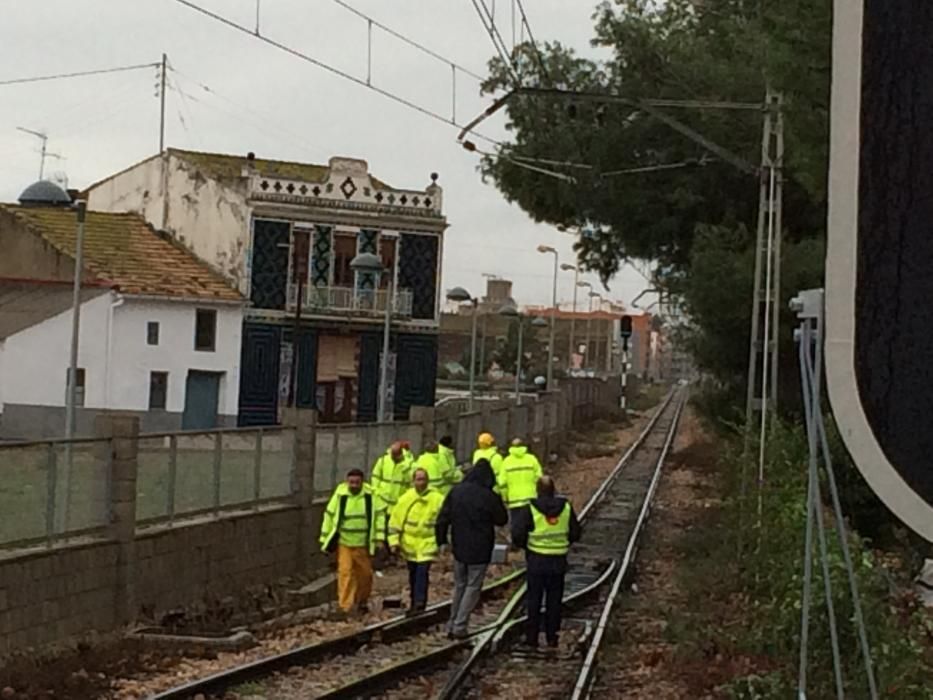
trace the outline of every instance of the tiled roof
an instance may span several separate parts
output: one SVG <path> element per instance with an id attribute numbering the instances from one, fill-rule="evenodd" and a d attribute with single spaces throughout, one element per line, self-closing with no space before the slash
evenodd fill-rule
<path id="1" fill-rule="evenodd" d="M 218 179 L 241 177 L 242 168 L 249 163 L 245 155 L 235 155 L 192 151 L 177 149 L 169 149 L 170 153 L 203 169 Z M 326 165 L 313 164 L 298 162 L 261 159 L 257 158 L 252 161 L 252 166 L 258 174 L 267 177 L 278 177 L 316 183 L 324 183 L 330 168 Z M 390 190 L 394 189 L 370 175 L 374 188 L 378 190 Z"/>
<path id="2" fill-rule="evenodd" d="M 72 283 L 39 282 L 24 280 L 10 280 L 0 279 L 0 340 L 5 339 L 20 331 L 66 311 L 71 308 L 73 300 Z M 82 301 L 86 301 L 108 291 L 99 287 L 85 286 L 82 289 Z"/>
<path id="3" fill-rule="evenodd" d="M 137 214 L 94 212 L 88 211 L 86 220 L 84 246 L 84 267 L 96 277 L 117 287 L 124 293 L 178 298 L 185 297 L 231 301 L 243 301 L 241 295 L 220 275 L 175 242 L 158 234 Z M 0 203 L 0 208 L 9 212 L 58 251 L 73 258 L 76 247 L 76 211 L 68 208 L 25 207 Z"/>

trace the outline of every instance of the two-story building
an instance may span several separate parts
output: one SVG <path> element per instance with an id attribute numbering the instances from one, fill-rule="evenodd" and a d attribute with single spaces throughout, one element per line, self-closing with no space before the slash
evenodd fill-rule
<path id="1" fill-rule="evenodd" d="M 230 280 L 250 302 L 243 325 L 239 406 L 239 423 L 245 425 L 276 423 L 293 390 L 297 406 L 318 408 L 324 421 L 371 421 L 376 415 L 385 310 L 390 303 L 389 403 L 398 419 L 407 417 L 411 406 L 434 404 L 440 301 L 439 290 L 443 235 L 447 226 L 436 174 L 424 190 L 398 190 L 371 176 L 366 161 L 333 157 L 327 166 L 260 159 L 251 154 L 239 156 L 169 149 L 87 188 L 90 210 L 138 212 L 155 227 L 167 233 Z M 378 275 L 354 270 L 350 262 L 361 252 L 379 255 L 386 271 Z M 291 375 L 296 353 L 297 376 Z"/>

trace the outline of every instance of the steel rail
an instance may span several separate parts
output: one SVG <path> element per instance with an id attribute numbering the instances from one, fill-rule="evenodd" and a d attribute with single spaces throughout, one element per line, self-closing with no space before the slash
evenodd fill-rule
<path id="1" fill-rule="evenodd" d="M 402 638 L 414 631 L 430 627 L 442 621 L 448 612 L 452 601 L 446 600 L 428 607 L 424 613 L 410 618 L 399 616 L 367 626 L 360 630 L 264 658 L 199 679 L 152 696 L 149 700 L 186 700 L 198 694 L 207 696 L 221 694 L 233 687 L 265 678 L 274 673 L 297 666 L 307 665 L 325 658 L 351 652 L 377 638 L 383 641 Z M 364 689 L 375 689 L 415 669 L 423 672 L 426 666 L 441 662 L 457 651 L 471 644 L 473 648 L 467 663 L 461 666 L 455 675 L 464 679 L 475 663 L 488 651 L 490 643 L 497 644 L 505 631 L 518 621 L 511 619 L 524 597 L 526 587 L 524 582 L 510 598 L 494 622 L 477 630 L 466 640 L 458 640 L 420 656 L 407 659 L 320 696 L 324 698 L 358 697 Z M 619 460 L 609 475 L 587 501 L 579 515 L 582 523 L 595 505 L 603 498 L 638 448 L 644 443 L 675 396 L 676 390 L 671 390 L 653 414 L 649 422 Z M 482 593 L 484 599 L 525 576 L 525 569 L 518 569 L 484 586 Z M 582 598 L 605 584 L 617 564 L 613 561 L 600 575 L 595 582 L 569 596 L 565 603 Z"/>
<path id="2" fill-rule="evenodd" d="M 447 700 L 456 696 L 469 674 L 475 666 L 487 653 L 496 651 L 502 644 L 506 635 L 519 624 L 525 621 L 526 616 L 511 619 L 511 614 L 523 600 L 527 584 L 523 583 L 521 587 L 513 596 L 500 616 L 498 628 L 482 637 L 474 648 L 473 652 L 448 681 L 438 696 L 439 700 Z M 672 388 L 639 436 L 623 455 L 613 470 L 587 502 L 579 515 L 581 522 L 585 521 L 592 508 L 603 499 L 637 450 L 641 448 L 647 438 L 654 430 L 658 422 L 677 394 L 677 390 Z M 617 567 L 617 560 L 612 560 L 596 580 L 583 588 L 566 596 L 563 601 L 564 605 L 572 604 L 586 598 L 604 585 Z M 681 405 L 677 410 L 668 433 L 668 438 L 676 432 Z M 637 536 L 638 524 L 632 536 Z M 623 570 L 618 578 L 625 574 Z M 658 464 L 664 463 L 662 458 Z"/>
<path id="3" fill-rule="evenodd" d="M 328 657 L 350 652 L 378 637 L 382 640 L 404 637 L 408 632 L 434 626 L 448 614 L 451 601 L 447 600 L 432 605 L 419 615 L 412 617 L 398 616 L 366 626 L 362 629 L 333 638 L 267 657 L 199 679 L 152 696 L 149 700 L 185 700 L 199 693 L 206 696 L 225 692 L 232 687 L 260 679 L 284 669 L 308 664 Z M 524 570 L 516 570 L 485 585 L 481 593 L 485 599 L 524 575 Z"/>
<path id="4" fill-rule="evenodd" d="M 683 409 L 686 403 L 686 392 L 680 399 L 667 438 L 656 463 L 653 477 L 628 544 L 618 572 L 602 611 L 594 634 L 590 641 L 586 657 L 577 678 L 571 700 L 579 700 L 589 696 L 589 690 L 593 680 L 597 656 L 616 600 L 636 554 L 639 535 L 650 514 L 651 507 L 664 465 L 675 437 Z"/>

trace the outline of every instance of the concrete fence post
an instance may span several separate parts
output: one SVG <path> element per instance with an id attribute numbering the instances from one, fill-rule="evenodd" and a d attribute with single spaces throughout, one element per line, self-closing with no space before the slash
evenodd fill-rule
<path id="1" fill-rule="evenodd" d="M 111 519 L 110 534 L 117 544 L 116 575 L 114 594 L 114 619 L 117 625 L 130 623 L 135 619 L 137 607 L 136 592 L 136 535 L 139 417 L 101 413 L 95 419 L 95 432 L 98 437 L 110 439 L 110 477 L 111 481 L 110 498 Z"/>
<path id="2" fill-rule="evenodd" d="M 421 423 L 422 433 L 422 446 L 426 445 L 431 442 L 435 441 L 441 437 L 438 433 L 436 417 L 436 409 L 432 406 L 412 406 L 410 409 L 410 421 Z"/>
<path id="3" fill-rule="evenodd" d="M 316 443 L 317 412 L 309 409 L 289 408 L 284 413 L 284 425 L 294 427 L 294 495 L 295 503 L 300 510 L 300 535 L 298 539 L 296 570 L 300 572 L 307 571 L 312 565 L 312 556 L 318 552 L 317 541 L 317 528 L 319 524 L 314 511 Z"/>

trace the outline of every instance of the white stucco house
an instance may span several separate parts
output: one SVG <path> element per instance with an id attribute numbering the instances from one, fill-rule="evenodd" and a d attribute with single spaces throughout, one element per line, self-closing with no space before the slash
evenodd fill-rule
<path id="1" fill-rule="evenodd" d="M 143 432 L 207 428 L 236 424 L 244 299 L 224 278 L 176 243 L 156 233 L 139 215 L 88 212 L 85 233 L 78 366 L 77 435 L 91 434 L 97 412 L 118 410 L 139 414 Z M 0 438 L 58 437 L 64 433 L 64 416 L 72 321 L 72 288 L 77 220 L 75 210 L 64 199 L 55 206 L 27 200 L 21 205 L 0 205 Z"/>

